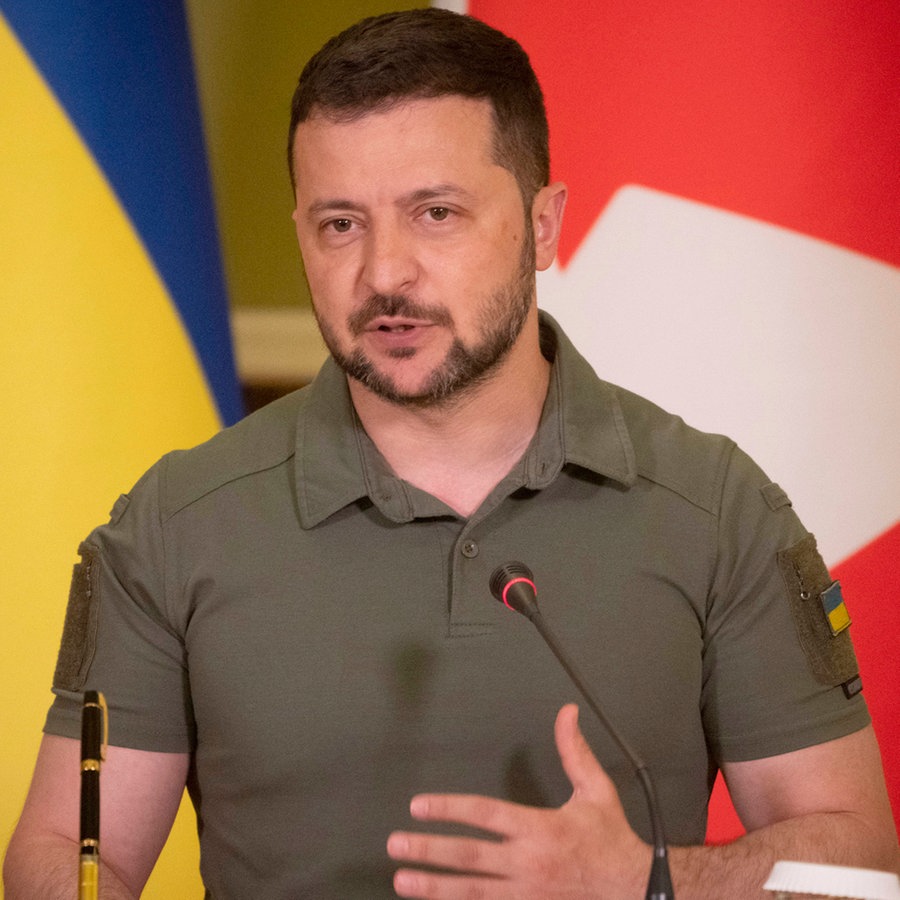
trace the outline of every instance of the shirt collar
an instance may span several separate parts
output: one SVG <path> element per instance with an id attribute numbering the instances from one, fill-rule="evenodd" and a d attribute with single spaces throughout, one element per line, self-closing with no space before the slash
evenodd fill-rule
<path id="1" fill-rule="evenodd" d="M 528 487 L 541 488 L 553 481 L 565 464 L 575 465 L 628 486 L 635 482 L 637 474 L 634 450 L 615 388 L 598 378 L 591 366 L 577 350 L 553 318 L 545 312 L 540 312 L 542 349 L 553 362 L 550 383 L 539 428 L 523 460 Z"/>
<path id="2" fill-rule="evenodd" d="M 364 475 L 356 434 L 355 415 L 345 375 L 330 357 L 325 362 L 311 385 L 305 389 L 305 401 L 299 411 L 296 432 L 295 472 L 298 510 L 302 527 L 310 529 L 338 510 L 367 495 L 369 491 Z"/>
<path id="3" fill-rule="evenodd" d="M 332 359 L 327 360 L 310 387 L 297 424 L 295 458 L 298 507 L 302 526 L 310 529 L 349 504 L 366 497 L 391 521 L 406 522 L 418 517 L 455 515 L 444 503 L 396 477 L 365 432 L 353 407 L 345 377 Z M 637 479 L 634 451 L 614 387 L 600 380 L 551 316 L 541 311 L 541 338 L 543 352 L 553 362 L 549 387 L 538 431 L 520 462 L 498 487 L 507 495 L 520 487 L 538 490 L 551 484 L 566 464 L 576 465 L 629 487 Z"/>

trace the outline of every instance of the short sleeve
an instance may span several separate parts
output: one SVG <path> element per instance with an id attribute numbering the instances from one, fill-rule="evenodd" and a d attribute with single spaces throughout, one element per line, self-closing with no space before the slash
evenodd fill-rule
<path id="1" fill-rule="evenodd" d="M 109 708 L 109 740 L 112 745 L 167 752 L 189 752 L 193 747 L 195 730 L 191 706 L 185 644 L 179 628 L 172 620 L 165 576 L 165 543 L 160 514 L 159 488 L 162 466 L 157 464 L 132 490 L 117 501 L 108 523 L 94 531 L 79 547 L 80 559 L 74 569 L 64 629 L 53 684 L 55 699 L 44 726 L 47 733 L 76 737 L 80 734 L 81 692 L 89 689 L 103 691 Z"/>
<path id="2" fill-rule="evenodd" d="M 863 728 L 870 720 L 859 690 L 859 678 L 848 628 L 843 628 L 835 635 L 828 626 L 828 607 L 819 595 L 832 585 L 814 540 L 799 521 L 785 492 L 770 480 L 739 448 L 734 449 L 724 483 L 719 513 L 717 561 L 705 620 L 702 706 L 704 724 L 713 755 L 719 762 L 763 758 L 830 740 Z M 802 622 L 797 618 L 800 591 L 809 595 Z M 807 583 L 797 579 L 790 562 L 801 560 Z"/>

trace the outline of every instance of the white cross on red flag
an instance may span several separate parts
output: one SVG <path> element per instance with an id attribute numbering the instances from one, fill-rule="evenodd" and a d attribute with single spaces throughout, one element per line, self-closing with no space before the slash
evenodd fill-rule
<path id="1" fill-rule="evenodd" d="M 517 38 L 529 54 L 546 93 L 554 177 L 568 183 L 570 196 L 557 266 L 539 278 L 539 303 L 557 317 L 603 378 L 639 392 L 705 430 L 726 433 L 737 440 L 787 492 L 845 590 L 867 698 L 880 742 L 898 825 L 900 821 L 900 684 L 895 661 L 900 650 L 900 160 L 900 5 L 893 0 L 851 4 L 838 0 L 751 0 L 737 5 L 692 0 L 600 0 L 517 5 L 504 0 L 470 0 L 467 11 Z M 714 796 L 709 838 L 725 840 L 741 830 L 719 787 Z"/>

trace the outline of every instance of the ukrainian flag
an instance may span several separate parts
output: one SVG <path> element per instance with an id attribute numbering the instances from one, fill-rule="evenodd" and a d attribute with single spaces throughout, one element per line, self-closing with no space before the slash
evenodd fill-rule
<path id="1" fill-rule="evenodd" d="M 167 449 L 195 444 L 240 416 L 223 278 L 185 12 L 180 0 L 0 0 L 0 303 L 0 396 L 3 406 L 0 434 L 0 608 L 3 624 L 0 672 L 5 698 L 0 785 L 0 842 L 5 846 L 26 791 L 42 725 L 77 545 L 95 524 L 105 520 L 115 498 Z M 199 896 L 195 844 L 191 835 L 183 858 L 166 851 L 176 861 L 168 885 L 156 873 L 146 896 Z"/>

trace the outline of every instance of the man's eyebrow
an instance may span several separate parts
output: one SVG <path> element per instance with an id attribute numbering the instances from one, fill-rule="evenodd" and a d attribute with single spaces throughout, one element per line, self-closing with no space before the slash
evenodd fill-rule
<path id="1" fill-rule="evenodd" d="M 352 212 L 358 212 L 363 211 L 364 207 L 362 205 L 350 200 L 339 198 L 330 198 L 316 201 L 307 208 L 307 216 L 313 217 L 326 212 L 339 212 L 343 211 Z"/>
<path id="2" fill-rule="evenodd" d="M 449 183 L 440 183 L 415 190 L 400 198 L 400 203 L 414 204 L 447 197 L 456 197 L 462 199 L 472 198 L 472 194 L 457 184 Z"/>

